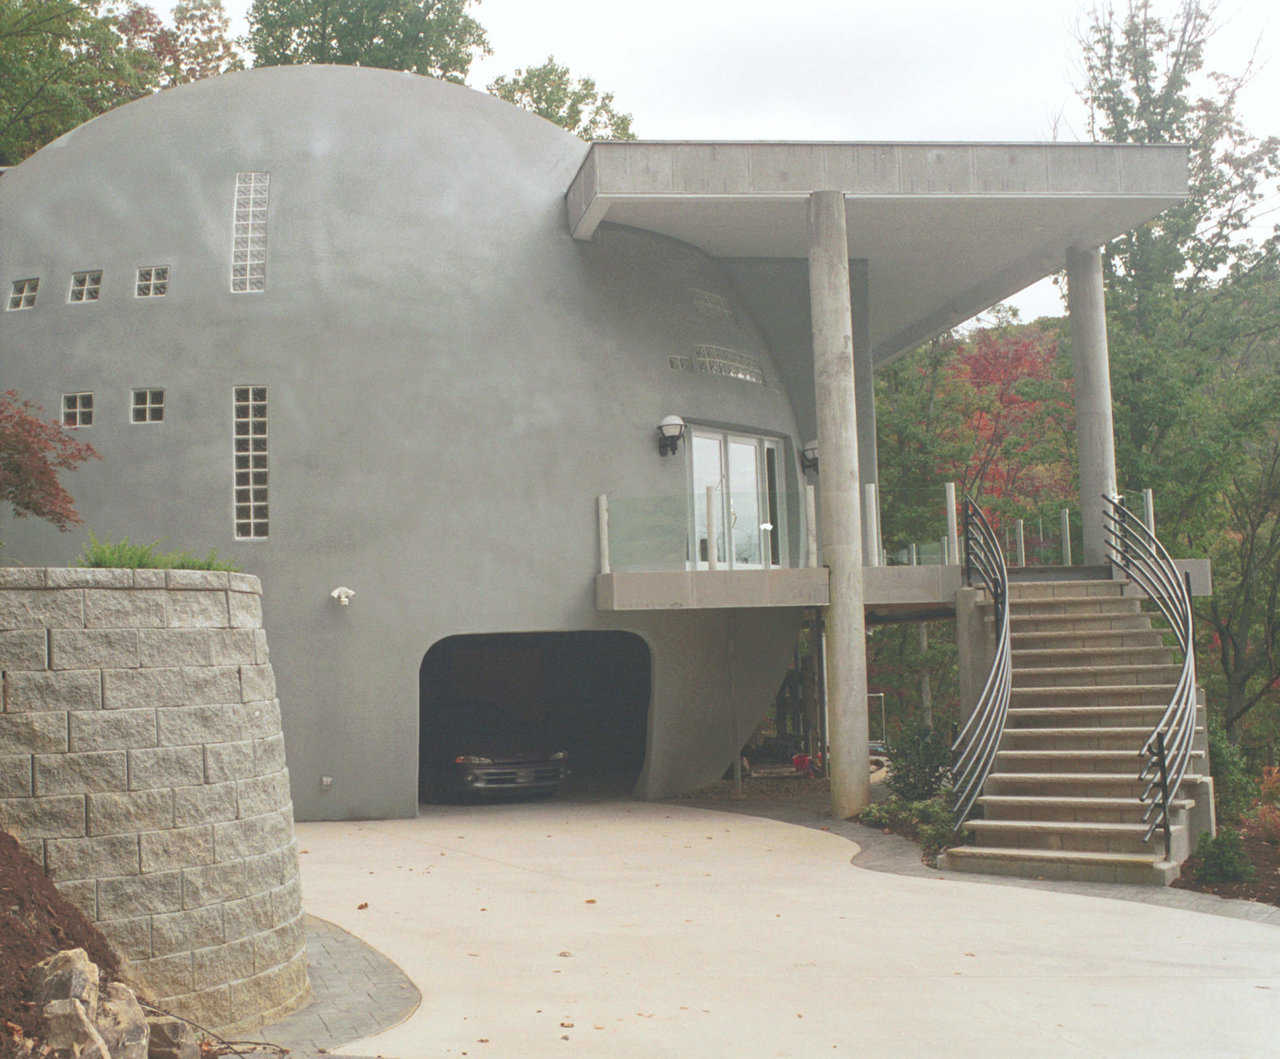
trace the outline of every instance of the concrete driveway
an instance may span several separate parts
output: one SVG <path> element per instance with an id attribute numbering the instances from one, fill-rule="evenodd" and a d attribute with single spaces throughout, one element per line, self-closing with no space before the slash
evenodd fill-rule
<path id="1" fill-rule="evenodd" d="M 892 1056 L 1267 1055 L 1280 1053 L 1280 931 L 1271 926 L 1108 899 L 989 885 L 966 878 L 911 878 L 852 867 L 856 845 L 833 834 L 756 817 L 628 800 L 427 808 L 418 820 L 303 824 L 298 827 L 306 909 L 353 932 L 399 964 L 422 992 L 422 1005 L 403 1025 L 342 1049 L 360 1055 L 537 1057 L 544 1056 L 672 1057 L 864 1055 L 873 1048 Z"/>

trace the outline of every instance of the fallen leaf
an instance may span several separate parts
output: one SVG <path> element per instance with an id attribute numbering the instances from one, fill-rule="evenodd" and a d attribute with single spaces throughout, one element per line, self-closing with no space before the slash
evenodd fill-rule
<path id="1" fill-rule="evenodd" d="M 594 899 L 586 899 L 584 903 L 587 904 L 596 904 L 598 900 Z"/>
<path id="2" fill-rule="evenodd" d="M 572 957 L 573 954 L 569 951 L 566 950 L 558 952 L 558 956 L 563 958 Z"/>
<path id="3" fill-rule="evenodd" d="M 561 1028 L 574 1028 L 574 1023 L 567 1021 L 563 1021 L 559 1023 Z"/>
<path id="4" fill-rule="evenodd" d="M 367 901 L 361 903 L 357 905 L 357 910 L 366 910 L 369 906 Z"/>

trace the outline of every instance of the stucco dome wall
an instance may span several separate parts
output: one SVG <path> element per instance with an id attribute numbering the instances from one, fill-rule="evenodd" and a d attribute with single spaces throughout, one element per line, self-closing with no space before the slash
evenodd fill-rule
<path id="1" fill-rule="evenodd" d="M 258 69 L 162 93 L 84 125 L 0 178 L 0 279 L 42 276 L 36 309 L 0 315 L 6 382 L 55 410 L 62 391 L 95 391 L 96 424 L 82 433 L 106 459 L 67 478 L 88 525 L 101 537 L 165 538 L 169 547 L 215 548 L 247 570 L 272 573 L 267 605 L 299 816 L 404 816 L 416 811 L 417 664 L 432 642 L 458 632 L 631 628 L 649 640 L 656 675 L 649 769 L 683 776 L 653 754 L 691 755 L 707 773 L 722 749 L 673 745 L 660 730 L 715 682 L 726 695 L 724 615 L 694 615 L 682 637 L 667 636 L 651 617 L 599 613 L 594 607 L 595 495 L 672 498 L 686 489 L 682 461 L 657 457 L 654 426 L 664 414 L 796 439 L 794 413 L 758 332 L 718 264 L 692 248 L 649 234 L 605 229 L 590 246 L 571 240 L 562 198 L 587 146 L 558 128 L 478 92 L 407 75 L 349 67 Z M 231 387 L 245 383 L 269 387 L 271 539 L 260 543 L 232 540 Z M 271 173 L 266 293 L 229 293 L 234 174 L 249 170 Z M 763 366 L 765 385 L 672 368 L 670 360 L 706 343 L 739 349 Z M 12 558 L 59 561 L 77 546 L 34 523 L 3 525 Z M 128 424 L 128 389 L 165 386 L 166 422 L 153 427 Z M 65 304 L 71 271 L 104 268 L 103 298 L 95 305 Z M 134 268 L 154 264 L 173 268 L 165 299 L 132 298 Z M 728 315 L 696 310 L 693 288 L 725 298 Z M 327 593 L 341 583 L 358 591 L 350 608 L 336 608 Z M 775 616 L 782 637 L 794 619 Z M 761 713 L 774 689 L 760 689 Z"/>
<path id="2" fill-rule="evenodd" d="M 0 731 L 0 821 L 128 961 L 128 973 L 160 1007 L 215 1029 L 243 1031 L 277 1019 L 309 996 L 297 855 L 279 708 L 261 615 L 261 585 L 255 576 L 209 571 L 0 568 L 0 670 L 5 671 Z"/>

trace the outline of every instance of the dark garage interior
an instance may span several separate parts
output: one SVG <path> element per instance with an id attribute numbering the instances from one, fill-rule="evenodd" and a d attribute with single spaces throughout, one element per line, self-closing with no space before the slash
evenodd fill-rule
<path id="1" fill-rule="evenodd" d="M 648 647 L 638 635 L 616 631 L 470 634 L 449 637 L 435 643 L 424 656 L 419 673 L 420 729 L 420 784 L 424 764 L 439 754 L 443 740 L 455 738 L 459 725 L 502 725 L 512 731 L 544 733 L 549 745 L 569 753 L 570 789 L 606 789 L 629 793 L 643 766 L 651 685 L 651 663 Z"/>

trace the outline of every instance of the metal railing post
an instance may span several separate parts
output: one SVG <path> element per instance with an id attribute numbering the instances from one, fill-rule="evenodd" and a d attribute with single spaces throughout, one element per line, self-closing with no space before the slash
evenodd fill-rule
<path id="1" fill-rule="evenodd" d="M 807 564 L 808 568 L 816 568 L 818 564 L 818 545 L 816 511 L 816 492 L 814 486 L 810 483 L 805 483 L 806 518 L 807 524 L 807 545 L 808 549 Z"/>
<path id="2" fill-rule="evenodd" d="M 603 575 L 611 573 L 609 534 L 609 522 L 608 501 L 606 493 L 597 496 L 597 506 L 598 528 L 600 572 Z"/>
<path id="3" fill-rule="evenodd" d="M 1015 524 L 1015 531 L 1016 565 L 1023 567 L 1027 566 L 1026 565 L 1025 534 L 1024 529 L 1024 519 L 1018 518 Z"/>
<path id="4" fill-rule="evenodd" d="M 956 507 L 956 484 L 952 482 L 947 482 L 944 488 L 947 524 L 947 559 L 943 565 L 959 565 L 959 548 Z"/>
<path id="5" fill-rule="evenodd" d="M 707 555 L 707 567 L 710 572 L 718 569 L 718 536 L 715 515 L 715 486 L 707 485 L 706 490 Z"/>
<path id="6" fill-rule="evenodd" d="M 1068 508 L 1062 508 L 1061 513 L 1062 547 L 1062 562 L 1064 566 L 1072 566 L 1072 556 L 1070 532 L 1070 513 Z"/>

